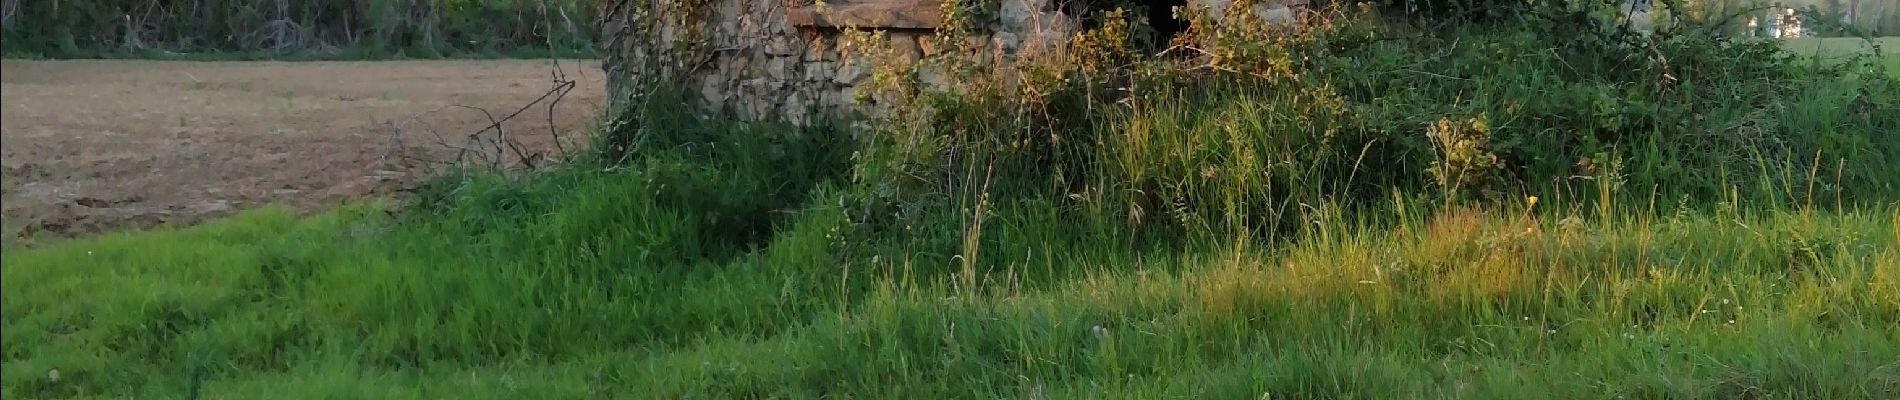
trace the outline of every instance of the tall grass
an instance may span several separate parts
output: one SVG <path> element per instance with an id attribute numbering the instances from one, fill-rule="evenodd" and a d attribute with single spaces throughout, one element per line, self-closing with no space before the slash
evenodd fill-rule
<path id="1" fill-rule="evenodd" d="M 975 94 L 926 96 L 914 116 L 858 133 L 721 123 L 672 112 L 681 99 L 657 95 L 601 135 L 596 154 L 526 178 L 471 175 L 426 186 L 399 211 L 367 203 L 305 218 L 270 208 L 199 226 L 55 242 L 0 252 L 4 353 L 0 396 L 39 398 L 659 398 L 980 397 L 1043 398 L 1891 398 L 1900 392 L 1900 207 L 1895 201 L 1894 83 L 1868 63 L 1817 66 L 1786 57 L 1780 46 L 1681 38 L 1656 45 L 1675 81 L 1648 84 L 1644 61 L 1619 62 L 1610 48 L 1563 47 L 1577 38 L 1507 26 L 1407 39 L 1356 41 L 1347 33 L 1289 37 L 1234 51 L 1256 68 L 1222 72 L 1148 59 L 1117 76 L 1078 62 L 1039 72 L 1047 81 L 992 86 Z"/>
<path id="2" fill-rule="evenodd" d="M 474 55 L 549 55 L 568 56 L 592 54 L 595 33 L 592 24 L 596 11 L 591 3 L 572 0 L 364 0 L 330 1 L 241 0 L 116 0 L 94 1 L 24 0 L 6 2 L 4 30 L 5 53 L 11 56 L 73 57 L 156 56 L 178 53 L 209 55 L 344 58 L 469 56 Z"/>
<path id="3" fill-rule="evenodd" d="M 966 264 L 930 251 L 929 243 L 851 235 L 829 189 L 746 199 L 795 199 L 760 236 L 732 235 L 716 221 L 748 207 L 661 200 L 673 185 L 716 184 L 724 195 L 765 192 L 731 179 L 759 167 L 672 159 L 629 169 L 550 177 L 522 186 L 491 182 L 469 186 L 453 201 L 455 212 L 388 218 L 373 207 L 349 208 L 305 220 L 271 209 L 185 230 L 117 235 L 5 252 L 6 394 L 10 397 L 510 398 L 793 397 L 1342 397 L 1653 397 L 1886 398 L 1900 385 L 1893 360 L 1900 359 L 1900 210 L 1891 205 L 1852 211 L 1764 210 L 1743 206 L 1702 213 L 1680 205 L 1644 212 L 1424 211 L 1428 206 L 1396 200 L 1376 215 L 1322 217 L 1275 243 L 1203 237 L 1184 250 L 1153 251 L 1075 235 L 1071 222 L 1038 200 L 997 200 L 985 218 L 981 257 Z M 1577 205 L 1545 200 L 1535 207 L 1573 211 Z"/>

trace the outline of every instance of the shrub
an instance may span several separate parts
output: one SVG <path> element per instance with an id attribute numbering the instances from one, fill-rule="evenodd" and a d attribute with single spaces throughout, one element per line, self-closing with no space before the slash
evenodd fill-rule
<path id="1" fill-rule="evenodd" d="M 1524 10 L 1522 20 L 1452 25 L 1444 31 L 1394 37 L 1360 17 L 1337 11 L 1298 31 L 1259 29 L 1260 24 L 1198 24 L 1177 39 L 1189 54 L 1159 57 L 1128 55 L 1113 24 L 1081 36 L 1067 58 L 1029 66 L 958 93 L 923 93 L 928 112 L 903 113 L 858 142 L 868 207 L 903 216 L 981 192 L 1016 197 L 1063 199 L 1078 221 L 1102 221 L 1102 227 L 1137 231 L 1274 232 L 1298 225 L 1303 215 L 1329 203 L 1350 207 L 1384 202 L 1393 193 L 1431 192 L 1458 201 L 1519 201 L 1529 194 L 1565 192 L 1592 199 L 1608 179 L 1641 189 L 1624 195 L 1716 200 L 1741 187 L 1759 201 L 1786 204 L 1821 198 L 1877 201 L 1893 194 L 1900 143 L 1886 136 L 1900 130 L 1900 86 L 1871 55 L 1838 65 L 1802 62 L 1776 42 L 1732 36 L 1691 25 L 1638 36 L 1589 15 L 1555 7 Z"/>

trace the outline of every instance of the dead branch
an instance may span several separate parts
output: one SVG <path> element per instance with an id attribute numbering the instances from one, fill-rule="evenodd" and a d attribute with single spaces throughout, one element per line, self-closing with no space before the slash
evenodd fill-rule
<path id="1" fill-rule="evenodd" d="M 481 106 L 460 103 L 443 106 L 388 122 L 391 130 L 390 147 L 383 157 L 383 162 L 393 161 L 412 174 L 421 175 L 440 173 L 446 168 L 454 168 L 465 172 L 479 169 L 494 172 L 507 172 L 511 170 L 533 170 L 541 167 L 548 156 L 525 145 L 519 140 L 521 132 L 510 132 L 505 125 L 539 106 L 544 108 L 549 138 L 553 140 L 557 159 L 568 156 L 565 140 L 555 115 L 562 100 L 577 87 L 578 82 L 569 78 L 558 57 L 552 57 L 550 74 L 551 87 L 539 97 L 520 105 L 504 114 Z M 450 109 L 464 109 L 479 112 L 486 124 L 456 140 L 450 139 L 424 119 Z M 552 32 L 553 16 L 544 2 L 542 11 L 543 21 Z M 552 56 L 556 48 L 553 35 L 548 34 L 545 42 Z M 443 155 L 444 150 L 454 154 Z"/>

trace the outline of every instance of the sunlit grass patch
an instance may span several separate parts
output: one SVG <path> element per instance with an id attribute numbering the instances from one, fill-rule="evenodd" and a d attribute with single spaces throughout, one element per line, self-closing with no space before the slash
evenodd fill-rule
<path id="1" fill-rule="evenodd" d="M 1787 48 L 1797 54 L 1810 56 L 1822 61 L 1840 60 L 1859 55 L 1872 53 L 1876 45 L 1880 51 L 1879 65 L 1883 66 L 1893 76 L 1900 77 L 1900 37 L 1882 37 L 1870 39 L 1845 37 L 1846 38 L 1795 38 L 1785 39 Z"/>
<path id="2" fill-rule="evenodd" d="M 1880 37 L 1869 39 L 1854 37 L 1834 37 L 1830 38 L 1792 38 L 1784 39 L 1786 47 L 1792 51 L 1802 54 L 1820 57 L 1842 57 L 1871 52 L 1876 46 L 1884 53 L 1891 54 L 1896 51 L 1900 51 L 1900 37 Z"/>

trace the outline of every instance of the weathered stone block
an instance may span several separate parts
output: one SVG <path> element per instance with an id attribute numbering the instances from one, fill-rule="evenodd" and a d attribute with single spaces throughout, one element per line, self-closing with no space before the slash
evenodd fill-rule
<path id="1" fill-rule="evenodd" d="M 787 11 L 786 20 L 788 24 L 796 26 L 859 29 L 934 29 L 943 25 L 942 0 L 842 0 L 827 3 L 825 7 L 809 6 L 795 7 Z"/>
<path id="2" fill-rule="evenodd" d="M 1069 18 L 1059 13 L 1044 13 L 1029 24 L 1023 34 L 1023 41 L 1020 52 L 1023 57 L 1036 57 L 1060 52 L 1064 50 L 1070 41 L 1074 28 Z"/>
<path id="3" fill-rule="evenodd" d="M 909 33 L 894 33 L 887 36 L 893 55 L 897 59 L 891 60 L 901 65 L 907 65 L 915 62 L 922 57 L 922 53 L 919 43 L 917 35 Z"/>
<path id="4" fill-rule="evenodd" d="M 852 96 L 854 92 L 848 87 L 842 88 L 832 88 L 821 93 L 819 101 L 821 105 L 830 108 L 844 108 L 852 105 L 853 101 Z"/>
<path id="5" fill-rule="evenodd" d="M 996 56 L 1001 53 L 1001 49 L 993 35 L 983 35 L 981 36 L 973 36 L 965 38 L 965 49 L 972 52 L 969 56 L 971 61 L 977 64 L 991 64 Z"/>
<path id="6" fill-rule="evenodd" d="M 764 61 L 763 69 L 767 77 L 780 82 L 791 80 L 794 66 L 796 65 L 795 59 L 791 57 L 770 57 Z"/>
<path id="7" fill-rule="evenodd" d="M 1017 34 L 1010 32 L 996 32 L 992 37 L 996 47 L 1002 50 L 1006 53 L 1012 53 L 1021 47 L 1021 41 Z"/>
<path id="8" fill-rule="evenodd" d="M 926 34 L 917 38 L 920 54 L 924 57 L 930 57 L 942 54 L 949 50 L 947 45 L 943 42 L 943 38 L 935 34 Z"/>
<path id="9" fill-rule="evenodd" d="M 1002 30 L 1009 31 L 1016 31 L 1027 25 L 1032 16 L 1041 10 L 1037 0 L 1002 0 L 997 14 Z"/>
<path id="10" fill-rule="evenodd" d="M 836 63 L 828 61 L 806 61 L 801 64 L 802 74 L 802 81 L 811 82 L 831 82 L 838 68 Z"/>
<path id="11" fill-rule="evenodd" d="M 944 90 L 953 88 L 953 80 L 951 75 L 941 63 L 933 62 L 927 62 L 918 67 L 917 73 L 919 82 L 927 88 L 935 90 Z"/>
<path id="12" fill-rule="evenodd" d="M 1311 3 L 1307 0 L 1259 0 L 1247 9 L 1238 11 L 1250 13 L 1268 26 L 1277 28 L 1294 26 L 1298 23 L 1297 12 L 1306 5 Z M 1189 0 L 1189 6 L 1199 12 L 1206 12 L 1215 22 L 1223 22 L 1237 10 L 1230 10 L 1234 4 L 1234 0 Z"/>
<path id="13" fill-rule="evenodd" d="M 795 125 L 802 125 L 809 121 L 809 117 L 818 112 L 821 112 L 809 98 L 807 94 L 801 91 L 794 91 L 785 98 L 784 103 L 779 111 L 786 121 Z"/>
<path id="14" fill-rule="evenodd" d="M 721 79 L 710 77 L 699 80 L 700 92 L 702 99 L 714 104 L 722 103 L 728 100 L 728 89 Z"/>
<path id="15" fill-rule="evenodd" d="M 715 56 L 716 63 L 719 67 L 719 75 L 723 76 L 725 79 L 735 81 L 743 78 L 749 73 L 747 68 L 746 59 L 741 57 L 723 56 Z"/>
<path id="16" fill-rule="evenodd" d="M 777 106 L 770 97 L 763 94 L 761 89 L 767 85 L 767 80 L 762 78 L 743 80 L 739 86 L 738 91 L 739 109 L 737 110 L 741 118 L 752 120 L 766 119 Z"/>
<path id="17" fill-rule="evenodd" d="M 836 39 L 829 37 L 818 37 L 808 41 L 804 49 L 802 59 L 806 61 L 838 61 L 838 53 L 836 47 Z"/>
<path id="18" fill-rule="evenodd" d="M 1295 25 L 1295 11 L 1292 9 L 1283 5 L 1272 7 L 1262 5 L 1253 6 L 1253 12 L 1265 23 L 1273 27 L 1290 27 Z"/>
<path id="19" fill-rule="evenodd" d="M 782 35 L 775 35 L 766 40 L 764 48 L 764 53 L 769 56 L 779 57 L 800 55 L 801 51 L 797 48 L 797 44 L 795 39 L 791 37 Z"/>
<path id="20" fill-rule="evenodd" d="M 844 85 L 854 85 L 870 74 L 869 65 L 862 57 L 844 61 L 839 63 L 839 67 L 833 79 L 833 82 Z"/>

